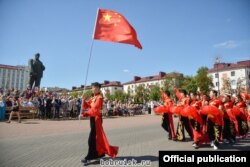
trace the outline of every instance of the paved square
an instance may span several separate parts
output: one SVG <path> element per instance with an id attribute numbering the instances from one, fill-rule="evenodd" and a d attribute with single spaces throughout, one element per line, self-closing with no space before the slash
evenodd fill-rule
<path id="1" fill-rule="evenodd" d="M 89 132 L 89 120 L 80 120 L 82 121 L 76 120 L 53 121 L 47 120 L 25 120 L 20 124 L 14 121 L 10 125 L 0 121 L 0 167 L 49 167 L 78 167 L 82 166 L 80 160 L 87 152 L 88 146 L 87 144 Z M 120 150 L 117 159 L 125 159 L 129 160 L 134 159 L 139 161 L 144 160 L 151 160 L 152 162 L 151 166 L 158 167 L 158 150 L 194 150 L 196 151 L 203 150 L 213 151 L 207 144 L 198 150 L 193 149 L 192 145 L 192 141 L 182 142 L 177 142 L 169 141 L 167 135 L 160 125 L 161 123 L 161 117 L 156 115 L 143 115 L 141 116 L 109 118 L 105 118 L 103 122 L 104 129 L 111 145 L 119 146 Z M 250 150 L 250 137 L 243 139 L 239 139 L 237 143 L 233 146 L 224 144 L 221 145 L 222 150 Z M 98 161 L 89 166 L 100 166 Z M 175 117 L 175 125 L 177 121 Z"/>

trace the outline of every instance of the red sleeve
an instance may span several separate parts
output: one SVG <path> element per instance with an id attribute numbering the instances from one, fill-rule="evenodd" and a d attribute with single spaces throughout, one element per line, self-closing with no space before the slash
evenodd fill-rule
<path id="1" fill-rule="evenodd" d="M 186 97 L 183 103 L 185 103 L 182 105 L 188 106 L 189 104 L 189 99 L 187 98 Z"/>
<path id="2" fill-rule="evenodd" d="M 86 101 L 85 99 L 82 104 L 82 109 L 86 109 L 90 108 L 91 100 L 92 99 Z"/>
<path id="3" fill-rule="evenodd" d="M 161 91 L 161 95 L 162 101 L 165 101 L 167 98 L 165 93 L 163 92 L 165 91 Z"/>
<path id="4" fill-rule="evenodd" d="M 176 95 L 179 100 L 182 98 L 181 94 L 177 88 L 174 88 L 175 95 Z"/>
<path id="5" fill-rule="evenodd" d="M 97 97 L 96 101 L 95 102 L 88 111 L 84 112 L 83 115 L 84 116 L 88 116 L 92 117 L 99 116 L 100 114 L 100 112 L 102 108 L 103 102 L 103 98 L 101 97 Z"/>

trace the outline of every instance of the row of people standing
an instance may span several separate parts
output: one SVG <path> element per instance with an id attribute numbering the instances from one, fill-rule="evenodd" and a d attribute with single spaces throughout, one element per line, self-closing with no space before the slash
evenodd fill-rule
<path id="1" fill-rule="evenodd" d="M 21 122 L 20 119 L 20 114 L 19 110 L 26 110 L 32 112 L 33 112 L 35 116 L 37 113 L 38 118 L 43 119 L 58 119 L 62 117 L 65 118 L 77 118 L 80 113 L 81 105 L 81 99 L 79 98 L 75 98 L 68 95 L 62 95 L 62 96 L 54 94 L 50 92 L 46 92 L 37 90 L 38 89 L 32 90 L 28 88 L 22 93 L 18 93 L 20 92 L 16 90 L 11 90 L 4 92 L 3 91 L 0 95 L 0 109 L 1 113 L 0 114 L 0 119 L 5 121 L 6 111 L 7 113 L 10 109 L 11 110 L 9 119 L 8 123 L 11 122 L 12 116 L 15 113 L 18 117 L 18 121 Z M 14 100 L 18 102 L 18 107 L 13 107 L 13 102 Z"/>
<path id="2" fill-rule="evenodd" d="M 103 105 L 103 110 L 102 112 L 104 116 L 130 116 L 144 114 L 144 112 L 148 109 L 144 109 L 144 106 L 146 105 L 140 104 L 135 104 L 131 102 L 127 102 L 123 103 L 121 102 L 111 101 L 107 100 L 109 101 L 105 101 Z"/>
<path id="3" fill-rule="evenodd" d="M 39 105 L 38 108 L 39 108 L 38 117 L 41 119 L 60 119 L 61 117 L 66 118 L 77 118 L 80 113 L 81 105 L 81 100 L 80 98 L 66 97 L 68 96 L 59 97 L 43 96 L 38 98 Z"/>

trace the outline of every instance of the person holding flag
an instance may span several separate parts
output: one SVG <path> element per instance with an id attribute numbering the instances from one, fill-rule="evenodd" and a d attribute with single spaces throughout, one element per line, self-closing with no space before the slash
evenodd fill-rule
<path id="1" fill-rule="evenodd" d="M 103 98 L 100 92 L 101 85 L 95 81 L 92 86 L 93 97 L 87 100 L 83 97 L 82 102 L 82 109 L 88 109 L 88 111 L 81 114 L 83 117 L 90 117 L 90 125 L 91 129 L 88 141 L 89 147 L 88 153 L 86 157 L 82 161 L 83 165 L 88 165 L 91 160 L 103 157 L 107 154 L 112 158 L 114 158 L 117 156 L 119 147 L 110 145 L 107 139 L 102 126 L 102 118 L 101 113 L 103 102 Z M 142 50 L 142 46 L 137 38 L 137 35 L 135 30 L 126 19 L 126 18 L 119 13 L 111 10 L 103 9 L 98 9 L 93 35 L 93 39 L 90 51 L 90 54 L 88 62 L 85 81 L 86 86 L 91 56 L 92 58 L 92 52 L 93 44 L 94 40 L 100 40 L 113 42 L 122 43 L 133 45 L 138 48 Z"/>
<path id="2" fill-rule="evenodd" d="M 81 114 L 84 117 L 90 117 L 90 128 L 91 128 L 89 136 L 88 143 L 89 147 L 87 156 L 82 160 L 81 159 L 82 162 L 85 166 L 89 164 L 91 160 L 104 157 L 105 155 L 106 154 L 110 156 L 111 158 L 115 158 L 117 156 L 119 148 L 117 146 L 113 146 L 109 145 L 109 143 L 104 132 L 102 125 L 102 117 L 101 112 L 103 104 L 103 97 L 100 90 L 101 86 L 102 85 L 96 82 L 92 83 L 91 90 L 92 88 L 93 97 L 87 100 L 86 100 L 83 95 L 82 104 L 82 109 L 89 109 Z"/>

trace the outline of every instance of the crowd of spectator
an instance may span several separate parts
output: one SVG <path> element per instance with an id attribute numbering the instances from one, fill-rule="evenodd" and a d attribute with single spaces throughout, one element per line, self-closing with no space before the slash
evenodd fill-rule
<path id="1" fill-rule="evenodd" d="M 35 118 L 42 119 L 77 119 L 81 111 L 81 97 L 75 97 L 71 96 L 66 93 L 61 94 L 55 92 L 47 91 L 42 91 L 37 88 L 31 89 L 28 86 L 27 89 L 22 92 L 18 90 L 14 89 L 8 90 L 6 91 L 0 90 L 0 120 L 5 120 L 8 115 L 9 117 L 7 122 L 10 123 L 13 115 L 17 114 L 18 118 L 18 122 L 21 122 L 20 114 L 23 110 L 33 114 Z M 148 111 L 148 105 L 144 104 L 135 104 L 131 102 L 122 103 L 118 101 L 112 101 L 104 100 L 102 115 L 107 117 L 116 116 L 131 116 L 135 115 L 144 114 Z M 10 114 L 5 114 L 9 112 Z"/>
<path id="2" fill-rule="evenodd" d="M 57 93 L 48 91 L 41 91 L 37 88 L 33 89 L 33 90 L 28 87 L 25 91 L 21 92 L 15 89 L 9 90 L 5 92 L 0 90 L 0 98 L 1 116 L 1 120 L 5 120 L 5 113 L 9 111 L 13 112 L 15 106 L 18 111 L 27 110 L 31 113 L 33 113 L 37 118 L 42 119 L 58 119 L 62 118 L 75 119 L 77 118 L 80 112 L 81 106 L 81 97 L 73 97 L 66 94 L 61 95 Z M 15 100 L 17 100 L 17 106 L 14 105 Z M 12 121 L 10 117 L 8 122 Z M 20 119 L 18 115 L 19 123 Z"/>

